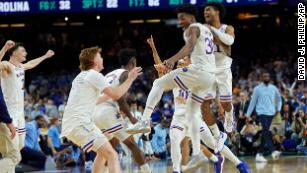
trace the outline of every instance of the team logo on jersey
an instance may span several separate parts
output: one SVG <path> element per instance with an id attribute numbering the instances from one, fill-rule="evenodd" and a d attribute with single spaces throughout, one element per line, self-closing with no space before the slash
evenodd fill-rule
<path id="1" fill-rule="evenodd" d="M 183 68 L 182 69 L 183 72 L 187 72 L 189 70 L 185 67 Z"/>

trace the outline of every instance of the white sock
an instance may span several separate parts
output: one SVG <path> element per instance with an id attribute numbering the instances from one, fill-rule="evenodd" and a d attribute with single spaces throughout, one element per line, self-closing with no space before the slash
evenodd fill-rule
<path id="1" fill-rule="evenodd" d="M 146 162 L 144 165 L 140 166 L 141 171 L 145 173 L 151 173 L 151 170 L 148 164 Z"/>
<path id="2" fill-rule="evenodd" d="M 209 159 L 213 162 L 215 163 L 218 162 L 218 158 L 213 154 L 212 155 Z"/>
<path id="3" fill-rule="evenodd" d="M 231 110 L 229 112 L 225 111 L 225 114 L 226 118 L 232 117 L 233 115 L 233 106 L 231 104 Z"/>
<path id="4" fill-rule="evenodd" d="M 179 171 L 181 171 L 180 167 L 181 167 L 182 156 L 181 151 L 181 147 L 180 145 L 183 139 L 185 134 L 178 130 L 172 129 L 170 130 L 171 148 L 171 156 L 173 167 L 173 171 L 181 172 Z"/>
<path id="5" fill-rule="evenodd" d="M 217 125 L 218 124 L 214 124 L 214 125 L 209 126 L 209 128 L 212 132 L 212 133 L 215 138 L 219 137 L 220 133 L 219 129 Z"/>
<path id="6" fill-rule="evenodd" d="M 143 115 L 142 119 L 147 120 L 149 120 L 153 111 L 153 110 L 157 104 L 160 100 L 162 96 L 164 91 L 162 87 L 160 86 L 159 85 L 160 82 L 157 81 L 160 79 L 157 79 L 154 83 L 152 88 L 148 96 L 145 109 Z"/>
<path id="7" fill-rule="evenodd" d="M 221 154 L 222 154 L 233 163 L 236 165 L 234 166 L 236 166 L 242 162 L 237 158 L 239 157 L 235 156 L 227 146 L 224 146 L 224 147 L 221 152 Z"/>

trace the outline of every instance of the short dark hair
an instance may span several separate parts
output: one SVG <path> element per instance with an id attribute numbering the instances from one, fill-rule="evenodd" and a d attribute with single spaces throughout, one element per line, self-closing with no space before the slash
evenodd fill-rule
<path id="1" fill-rule="evenodd" d="M 134 49 L 129 48 L 125 48 L 125 49 L 120 50 L 119 54 L 118 52 L 119 60 L 120 65 L 125 65 L 123 66 L 127 65 L 132 58 L 136 58 L 136 50 Z"/>
<path id="2" fill-rule="evenodd" d="M 261 71 L 261 75 L 263 75 L 267 73 L 270 74 L 268 70 L 264 69 Z"/>
<path id="3" fill-rule="evenodd" d="M 19 42 L 17 43 L 15 43 L 15 45 L 7 51 L 7 53 L 9 57 L 12 56 L 13 52 L 15 51 L 20 47 L 24 47 L 24 44 Z"/>
<path id="4" fill-rule="evenodd" d="M 34 120 L 36 121 L 41 120 L 43 119 L 44 121 L 44 117 L 41 115 L 37 115 Z"/>
<path id="5" fill-rule="evenodd" d="M 197 7 L 191 4 L 186 4 L 179 6 L 176 10 L 177 15 L 179 13 L 186 13 L 192 15 L 196 18 L 198 15 L 198 11 Z"/>
<path id="6" fill-rule="evenodd" d="M 209 2 L 211 3 L 208 3 L 204 6 L 206 7 L 210 6 L 214 8 L 215 10 L 219 11 L 219 15 L 220 19 L 223 19 L 225 17 L 226 11 L 225 6 L 221 3 L 213 2 Z"/>

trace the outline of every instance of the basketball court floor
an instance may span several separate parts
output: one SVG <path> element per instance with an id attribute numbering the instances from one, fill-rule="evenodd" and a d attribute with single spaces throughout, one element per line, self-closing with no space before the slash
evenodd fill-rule
<path id="1" fill-rule="evenodd" d="M 255 162 L 254 157 L 249 157 L 243 158 L 249 165 L 252 173 L 307 173 L 307 156 L 282 156 L 279 160 L 275 161 L 269 159 L 268 163 L 264 164 Z M 154 173 L 172 173 L 171 160 L 170 159 L 166 160 L 162 160 L 154 161 L 150 162 L 150 165 Z M 70 169 L 62 170 L 57 170 L 51 166 L 47 165 L 46 171 L 32 172 L 30 173 L 59 173 L 63 172 L 76 173 L 89 173 L 91 170 L 85 170 L 84 168 L 76 167 Z M 121 160 L 121 165 L 123 169 L 123 173 L 141 173 L 137 167 L 136 167 L 131 158 L 123 157 Z M 209 162 L 205 162 L 201 168 L 194 173 L 214 173 L 213 164 Z M 225 160 L 223 173 L 238 173 L 237 169 L 228 161 Z"/>

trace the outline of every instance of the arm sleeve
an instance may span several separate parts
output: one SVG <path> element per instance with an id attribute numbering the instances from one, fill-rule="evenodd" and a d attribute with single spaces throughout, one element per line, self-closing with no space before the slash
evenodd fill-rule
<path id="1" fill-rule="evenodd" d="M 256 105 L 258 97 L 258 90 L 259 89 L 255 88 L 252 95 L 251 100 L 249 104 L 249 106 L 246 114 L 247 118 L 248 116 L 249 118 L 252 113 Z"/>
<path id="2" fill-rule="evenodd" d="M 0 88 L 0 122 L 2 122 L 8 124 L 12 123 L 12 120 L 8 112 L 7 107 L 5 103 L 5 102 L 2 91 L 1 86 Z"/>
<path id="3" fill-rule="evenodd" d="M 86 81 L 88 81 L 92 86 L 101 91 L 102 91 L 107 87 L 109 86 L 107 80 L 102 74 L 95 71 L 91 71 L 89 75 L 87 76 Z"/>
<path id="4" fill-rule="evenodd" d="M 217 35 L 218 38 L 225 44 L 229 46 L 233 44 L 234 42 L 234 37 L 226 33 L 224 33 L 220 31 L 214 27 L 211 27 L 212 31 L 215 35 Z"/>

